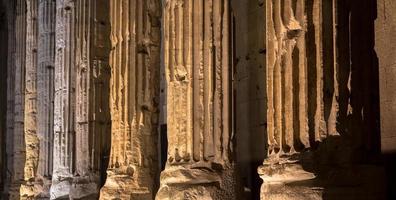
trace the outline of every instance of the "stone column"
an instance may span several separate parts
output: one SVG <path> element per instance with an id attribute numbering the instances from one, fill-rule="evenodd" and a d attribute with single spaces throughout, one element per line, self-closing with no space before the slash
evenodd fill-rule
<path id="1" fill-rule="evenodd" d="M 111 149 L 110 160 L 107 172 L 107 180 L 101 191 L 101 199 L 153 199 L 155 194 L 155 178 L 157 174 L 157 134 L 159 91 L 160 49 L 160 19 L 161 9 L 159 0 L 132 0 L 126 1 L 110 0 L 111 40 L 112 49 L 110 55 L 111 76 L 110 87 L 110 103 L 112 127 L 111 132 Z"/>
<path id="2" fill-rule="evenodd" d="M 330 136 L 339 136 L 336 128 L 338 103 L 336 99 L 338 95 L 337 70 L 333 52 L 333 6 L 332 1 L 322 0 L 309 1 L 301 0 L 294 1 L 288 0 L 284 1 L 270 0 L 266 3 L 267 18 L 266 20 L 267 38 L 267 93 L 268 107 L 267 114 L 268 156 L 258 171 L 264 182 L 261 189 L 261 199 L 320 199 L 322 190 L 315 190 L 309 181 L 315 179 L 313 150 L 318 147 L 318 143 Z M 301 182 L 297 187 L 290 183 Z"/>
<path id="3" fill-rule="evenodd" d="M 55 1 L 49 0 L 39 0 L 38 7 L 38 58 L 37 81 L 37 132 L 40 142 L 39 162 L 36 177 L 36 188 L 38 197 L 43 198 L 49 198 L 49 191 L 51 183 L 51 179 L 53 166 L 53 159 L 54 111 L 54 96 L 55 90 L 54 86 L 55 76 L 55 8 Z"/>
<path id="4" fill-rule="evenodd" d="M 166 70 L 167 94 L 168 158 L 166 168 L 161 174 L 161 184 L 156 199 L 184 199 L 188 198 L 207 199 L 237 199 L 238 194 L 235 169 L 233 142 L 233 136 L 231 131 L 230 74 L 231 67 L 230 62 L 231 58 L 230 37 L 230 8 L 228 0 L 166 0 L 164 7 L 164 62 Z"/>
<path id="5" fill-rule="evenodd" d="M 106 155 L 106 146 L 110 146 L 110 129 L 109 98 L 108 94 L 110 74 L 108 59 L 110 47 L 109 36 L 110 25 L 108 19 L 109 4 L 107 0 L 80 0 L 76 2 L 76 22 L 75 31 L 76 45 L 75 49 L 76 79 L 76 138 L 76 146 L 75 150 L 76 168 L 73 187 L 70 196 L 77 199 L 84 198 L 98 198 L 100 185 L 100 172 L 107 166 L 102 164 Z"/>
<path id="6" fill-rule="evenodd" d="M 65 197 L 74 199 L 91 198 L 97 198 L 99 193 L 100 177 L 100 170 L 104 168 L 103 162 L 105 161 L 106 147 L 109 139 L 107 135 L 110 125 L 109 121 L 108 100 L 107 91 L 110 73 L 108 65 L 108 54 L 109 46 L 107 42 L 109 25 L 107 21 L 108 3 L 104 0 L 80 0 L 76 1 L 66 0 L 57 2 L 55 77 L 55 116 L 54 122 L 55 126 L 54 145 L 54 169 L 51 190 L 51 198 L 56 199 Z"/>
<path id="7" fill-rule="evenodd" d="M 26 36 L 26 4 L 25 0 L 17 0 L 11 9 L 15 9 L 15 17 L 13 21 L 15 30 L 14 34 L 10 34 L 11 38 L 15 38 L 15 50 L 13 58 L 14 62 L 12 67 L 14 71 L 9 79 L 13 79 L 10 85 L 9 91 L 9 103 L 13 103 L 12 108 L 8 109 L 9 111 L 8 115 L 14 119 L 7 119 L 9 130 L 7 133 L 7 156 L 8 160 L 7 165 L 7 177 L 6 190 L 8 193 L 8 198 L 11 200 L 20 198 L 20 187 L 24 180 L 25 149 L 24 126 L 24 104 L 25 82 L 24 83 L 25 72 Z"/>
<path id="8" fill-rule="evenodd" d="M 74 152 L 75 142 L 75 91 L 76 87 L 75 58 L 75 1 L 71 0 L 60 0 L 56 2 L 56 32 L 55 37 L 56 41 L 55 46 L 55 87 L 54 126 L 53 169 L 52 184 L 50 191 L 51 199 L 69 198 L 72 180 L 75 167 L 75 156 Z"/>
<path id="9" fill-rule="evenodd" d="M 25 79 L 24 114 L 24 134 L 26 153 L 26 159 L 24 167 L 24 178 L 25 182 L 22 186 L 20 191 L 21 199 L 33 198 L 35 196 L 34 185 L 39 159 L 39 153 L 40 145 L 37 133 L 37 125 L 36 121 L 37 117 L 37 43 L 38 19 L 37 21 L 38 13 L 38 0 L 26 0 L 26 7 L 27 11 L 26 16 L 26 52 Z"/>

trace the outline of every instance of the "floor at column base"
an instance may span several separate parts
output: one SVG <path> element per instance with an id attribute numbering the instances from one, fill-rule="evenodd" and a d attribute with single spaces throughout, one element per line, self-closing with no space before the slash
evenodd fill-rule
<path id="1" fill-rule="evenodd" d="M 93 182 L 89 182 L 85 183 L 73 183 L 70 190 L 70 199 L 87 200 L 97 200 L 99 195 L 99 191 L 97 183 Z"/>
<path id="2" fill-rule="evenodd" d="M 323 195 L 323 191 L 322 188 L 314 188 L 303 186 L 291 186 L 286 184 L 280 183 L 264 183 L 261 188 L 261 192 L 260 197 L 261 200 L 283 200 L 287 199 L 290 200 L 321 200 Z"/>

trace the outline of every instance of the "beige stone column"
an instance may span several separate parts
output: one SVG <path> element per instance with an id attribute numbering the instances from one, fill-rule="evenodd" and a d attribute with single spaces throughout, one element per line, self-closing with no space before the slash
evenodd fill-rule
<path id="1" fill-rule="evenodd" d="M 167 199 L 184 199 L 188 198 L 207 199 L 237 199 L 238 194 L 234 162 L 233 136 L 231 131 L 230 82 L 231 59 L 230 36 L 230 8 L 228 0 L 166 0 L 164 6 L 163 20 L 164 34 L 164 62 L 166 71 L 167 89 L 168 158 L 166 168 L 161 174 L 161 184 L 156 199 L 160 200 Z"/>
<path id="2" fill-rule="evenodd" d="M 76 78 L 75 67 L 75 38 L 74 34 L 75 30 L 75 1 L 71 0 L 60 0 L 56 2 L 56 32 L 55 37 L 56 41 L 55 46 L 55 87 L 54 124 L 53 169 L 52 184 L 50 191 L 51 199 L 69 198 L 75 165 L 74 149 L 75 145 L 75 88 Z"/>
<path id="3" fill-rule="evenodd" d="M 159 0 L 110 0 L 111 44 L 110 63 L 111 69 L 110 92 L 110 109 L 112 125 L 111 132 L 111 151 L 106 183 L 102 189 L 100 199 L 153 199 L 155 194 L 155 179 L 157 172 L 157 134 L 159 90 L 160 50 L 160 40 L 161 36 L 160 27 L 161 5 Z"/>
<path id="4" fill-rule="evenodd" d="M 37 132 L 40 142 L 39 160 L 36 178 L 36 192 L 39 198 L 50 198 L 49 191 L 51 183 L 53 160 L 54 112 L 54 96 L 55 90 L 54 86 L 55 80 L 55 11 L 56 5 L 55 1 L 49 0 L 39 0 L 38 5 L 38 58 L 37 81 Z"/>
<path id="5" fill-rule="evenodd" d="M 268 156 L 258 171 L 264 182 L 261 189 L 261 199 L 320 199 L 322 191 L 313 189 L 309 184 L 309 180 L 315 179 L 313 152 L 319 142 L 330 136 L 338 135 L 336 126 L 338 103 L 335 99 L 338 95 L 337 74 L 333 51 L 333 32 L 332 1 L 320 0 L 310 1 L 300 0 L 294 1 L 288 0 L 284 1 L 270 0 L 266 2 L 267 56 L 267 92 L 268 108 L 267 112 Z M 326 88 L 336 88 L 330 95 L 325 94 Z M 290 183 L 301 182 L 305 183 L 296 186 Z"/>
<path id="6" fill-rule="evenodd" d="M 24 178 L 25 182 L 22 186 L 20 191 L 21 199 L 33 198 L 36 193 L 34 188 L 34 184 L 36 176 L 39 159 L 39 155 L 40 143 L 37 134 L 37 62 L 37 49 L 38 19 L 37 21 L 38 13 L 38 0 L 26 0 L 26 7 L 27 11 L 26 16 L 26 49 L 25 82 L 24 110 L 25 108 L 24 117 L 24 134 L 26 153 L 26 160 L 24 164 Z"/>

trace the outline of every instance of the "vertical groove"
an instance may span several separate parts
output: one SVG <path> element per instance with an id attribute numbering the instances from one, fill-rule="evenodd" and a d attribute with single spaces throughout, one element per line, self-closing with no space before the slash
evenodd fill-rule
<path id="1" fill-rule="evenodd" d="M 167 118 L 168 122 L 169 143 L 168 162 L 175 163 L 213 162 L 226 163 L 230 160 L 232 147 L 230 138 L 232 133 L 230 133 L 230 100 L 229 73 L 230 67 L 229 8 L 229 1 L 218 0 L 210 1 L 200 1 L 185 0 L 181 1 L 167 1 L 164 7 L 164 40 L 166 75 L 168 86 Z M 191 155 L 194 160 L 189 160 Z"/>
<path id="2" fill-rule="evenodd" d="M 39 139 L 37 135 L 37 64 L 37 10 L 37 1 L 33 0 L 26 0 L 26 38 L 24 38 L 26 43 L 26 62 L 23 68 L 25 68 L 25 87 L 23 87 L 24 91 L 24 133 L 26 157 L 24 165 L 24 178 L 26 182 L 20 191 L 20 196 L 30 196 L 29 192 L 27 188 L 33 189 L 31 180 L 36 179 L 37 167 L 39 160 L 39 150 L 40 146 Z"/>
<path id="3" fill-rule="evenodd" d="M 160 35 L 158 21 L 160 11 L 159 0 L 144 1 L 140 0 L 110 0 L 110 6 L 111 40 L 110 63 L 111 76 L 110 81 L 110 91 L 111 139 L 111 150 L 106 183 L 102 189 L 100 199 L 108 199 L 116 196 L 123 199 L 132 197 L 139 194 L 149 199 L 154 195 L 154 174 L 157 160 L 156 156 L 157 122 L 157 100 L 159 93 L 157 84 L 159 80 L 159 42 Z M 127 192 L 121 194 L 114 194 L 121 188 Z M 113 182 L 117 182 L 122 178 L 122 184 L 115 186 Z"/>
<path id="4" fill-rule="evenodd" d="M 276 37 L 274 21 L 274 17 L 273 1 L 266 1 L 266 29 L 267 31 L 266 36 L 267 40 L 266 44 L 267 52 L 267 63 L 266 67 L 267 75 L 266 79 L 267 99 L 267 125 L 268 143 L 269 147 L 268 150 L 268 154 L 272 154 L 276 145 L 275 120 L 274 113 L 275 115 L 274 88 L 274 68 L 276 64 L 276 53 L 275 49 L 276 41 Z"/>

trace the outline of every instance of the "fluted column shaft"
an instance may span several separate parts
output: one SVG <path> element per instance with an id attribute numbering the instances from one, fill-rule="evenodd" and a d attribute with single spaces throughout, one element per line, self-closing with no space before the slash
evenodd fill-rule
<path id="1" fill-rule="evenodd" d="M 15 38 L 15 49 L 13 70 L 14 70 L 10 79 L 13 79 L 10 85 L 9 91 L 14 90 L 9 93 L 10 100 L 9 103 L 13 103 L 13 107 L 9 109 L 10 113 L 8 114 L 13 116 L 13 119 L 7 120 L 9 124 L 10 128 L 7 132 L 7 145 L 8 143 L 7 152 L 8 157 L 7 168 L 8 174 L 6 186 L 6 191 L 8 191 L 9 199 L 19 199 L 20 195 L 19 194 L 20 187 L 24 180 L 24 165 L 19 164 L 25 162 L 25 149 L 24 126 L 24 95 L 25 91 L 24 87 L 25 83 L 25 65 L 26 43 L 26 4 L 25 0 L 17 0 L 11 9 L 15 9 L 15 17 L 13 21 L 15 30 L 15 35 L 10 35 L 10 38 Z"/>
<path id="2" fill-rule="evenodd" d="M 104 159 L 109 148 L 110 119 L 109 110 L 109 87 L 110 71 L 108 61 L 110 47 L 109 36 L 110 25 L 108 21 L 109 3 L 107 0 L 80 0 L 75 3 L 76 13 L 75 37 L 76 39 L 75 54 L 76 74 L 76 103 L 75 108 L 76 116 L 76 139 L 75 137 L 76 146 L 75 153 L 76 157 L 75 186 L 72 193 L 74 198 L 83 198 L 81 197 L 97 198 L 99 194 L 100 178 L 100 172 L 105 170 Z"/>
<path id="3" fill-rule="evenodd" d="M 55 90 L 54 121 L 53 173 L 51 191 L 50 190 L 51 199 L 63 198 L 69 196 L 73 173 L 75 170 L 75 160 L 73 152 L 75 145 L 75 87 L 75 64 L 74 60 L 75 56 L 75 39 L 74 35 L 75 27 L 75 1 L 69 0 L 56 1 L 56 32 L 55 37 L 56 41 L 55 46 Z"/>
<path id="4" fill-rule="evenodd" d="M 97 198 L 99 193 L 100 177 L 100 171 L 105 166 L 103 165 L 108 138 L 106 134 L 109 130 L 108 108 L 106 90 L 108 86 L 109 73 L 108 62 L 108 26 L 106 14 L 108 7 L 107 1 L 82 0 L 68 1 L 57 1 L 55 75 L 55 81 L 54 160 L 53 184 L 51 188 L 51 199 L 66 197 L 79 199 L 83 198 Z"/>
<path id="5" fill-rule="evenodd" d="M 39 152 L 40 146 L 39 139 L 37 135 L 37 59 L 37 45 L 38 23 L 37 16 L 38 18 L 38 0 L 26 0 L 26 7 L 27 11 L 26 16 L 26 54 L 25 77 L 25 91 L 24 102 L 25 100 L 24 109 L 25 109 L 24 116 L 24 131 L 26 154 L 26 159 L 24 169 L 24 174 L 25 184 L 22 186 L 20 191 L 21 199 L 26 199 L 35 196 L 34 182 L 36 177 L 37 168 L 39 160 Z"/>
<path id="6" fill-rule="evenodd" d="M 54 86 L 55 80 L 55 14 L 56 2 L 49 0 L 39 0 L 38 7 L 38 58 L 37 81 L 37 132 L 40 142 L 39 160 L 36 178 L 36 188 L 40 191 L 37 191 L 38 195 L 43 198 L 49 198 L 49 188 L 51 184 L 51 180 L 53 165 L 53 157 L 54 115 L 54 96 L 55 90 Z"/>
<path id="7" fill-rule="evenodd" d="M 110 0 L 111 42 L 112 49 L 110 55 L 111 76 L 110 85 L 110 106 L 112 126 L 111 133 L 111 151 L 106 183 L 101 191 L 101 199 L 107 199 L 116 197 L 122 199 L 153 199 L 155 194 L 155 177 L 157 173 L 157 134 L 159 91 L 160 47 L 160 23 L 161 5 L 159 0 Z"/>
<path id="8" fill-rule="evenodd" d="M 282 1 L 270 0 L 266 2 L 267 58 L 267 93 L 268 107 L 267 114 L 268 124 L 267 128 L 268 138 L 268 157 L 258 171 L 264 181 L 261 192 L 261 199 L 284 198 L 298 199 L 303 198 L 309 199 L 318 197 L 319 193 L 310 188 L 300 189 L 306 194 L 300 195 L 295 195 L 293 188 L 283 184 L 299 181 L 305 181 L 315 178 L 313 171 L 301 167 L 308 165 L 312 167 L 314 161 L 312 152 L 318 145 L 322 141 L 328 137 L 339 135 L 336 129 L 338 106 L 337 98 L 338 94 L 337 71 L 337 65 L 334 61 L 334 35 L 333 0 L 318 0 L 312 1 L 298 0 L 294 1 L 290 0 Z"/>
<path id="9" fill-rule="evenodd" d="M 230 38 L 230 9 L 228 0 L 180 0 L 167 0 L 163 6 L 164 10 L 164 62 L 166 71 L 167 93 L 168 158 L 166 168 L 161 175 L 161 185 L 156 199 L 182 199 L 189 195 L 196 198 L 219 199 L 237 199 L 236 181 L 234 171 L 233 148 L 231 127 L 230 98 L 230 72 L 231 68 L 230 61 L 231 57 Z"/>

